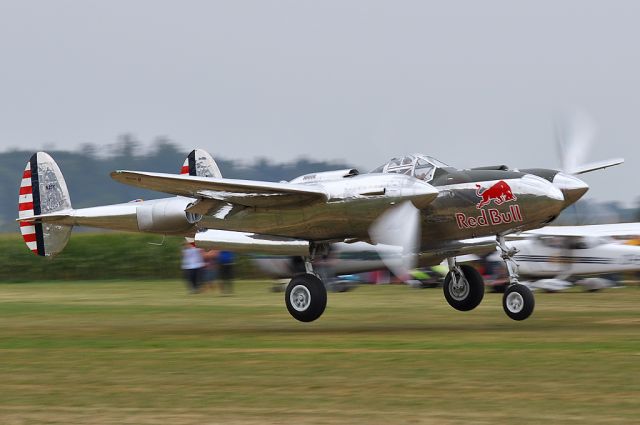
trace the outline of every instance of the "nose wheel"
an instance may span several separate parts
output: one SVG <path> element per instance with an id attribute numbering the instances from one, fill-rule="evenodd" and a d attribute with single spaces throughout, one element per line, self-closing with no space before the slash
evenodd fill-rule
<path id="1" fill-rule="evenodd" d="M 524 320 L 532 314 L 535 306 L 535 299 L 531 290 L 526 286 L 519 283 L 518 278 L 518 267 L 513 257 L 517 252 L 517 249 L 507 247 L 503 235 L 498 235 L 497 240 L 498 249 L 501 251 L 501 257 L 505 262 L 509 275 L 509 285 L 504 292 L 502 302 L 504 311 L 510 319 L 519 321 Z"/>
<path id="2" fill-rule="evenodd" d="M 533 311 L 535 306 L 535 299 L 530 289 L 524 285 L 520 284 L 513 284 L 507 288 L 503 296 L 503 308 L 508 317 L 514 320 L 519 321 L 523 320 L 529 317 Z"/>

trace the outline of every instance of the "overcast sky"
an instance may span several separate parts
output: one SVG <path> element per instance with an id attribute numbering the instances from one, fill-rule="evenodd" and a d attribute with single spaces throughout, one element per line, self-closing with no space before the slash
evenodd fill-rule
<path id="1" fill-rule="evenodd" d="M 186 148 L 201 147 L 231 160 L 264 156 L 283 161 L 302 157 L 348 160 L 366 170 L 404 153 L 425 152 L 459 168 L 503 163 L 515 167 L 558 167 L 553 126 L 554 117 L 578 107 L 589 112 L 598 124 L 598 141 L 587 157 L 594 160 L 625 156 L 625 165 L 585 176 L 593 197 L 603 200 L 633 201 L 639 197 L 637 156 L 640 149 L 640 1 L 632 1 L 346 1 L 86 1 L 0 1 L 0 151 L 17 147 L 36 150 L 48 146 L 73 149 L 84 143 L 107 144 L 126 131 L 147 142 L 163 134 Z"/>

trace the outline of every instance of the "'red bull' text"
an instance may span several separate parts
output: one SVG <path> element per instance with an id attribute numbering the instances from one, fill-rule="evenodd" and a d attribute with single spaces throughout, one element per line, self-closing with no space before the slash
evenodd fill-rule
<path id="1" fill-rule="evenodd" d="M 460 229 L 468 229 L 487 226 L 506 224 L 523 221 L 523 219 L 519 205 L 511 205 L 508 211 L 502 212 L 494 208 L 483 209 L 478 216 L 468 216 L 463 213 L 456 213 L 455 217 L 457 225 Z"/>

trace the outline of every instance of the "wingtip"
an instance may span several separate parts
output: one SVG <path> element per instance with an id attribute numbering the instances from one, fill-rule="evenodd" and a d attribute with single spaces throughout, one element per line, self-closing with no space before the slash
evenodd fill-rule
<path id="1" fill-rule="evenodd" d="M 115 170 L 110 173 L 110 177 L 113 179 L 117 180 L 127 173 L 127 171 L 125 170 Z"/>

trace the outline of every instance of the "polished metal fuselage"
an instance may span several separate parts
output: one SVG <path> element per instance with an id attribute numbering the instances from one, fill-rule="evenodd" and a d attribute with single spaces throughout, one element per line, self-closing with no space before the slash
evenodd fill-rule
<path id="1" fill-rule="evenodd" d="M 369 227 L 386 210 L 406 201 L 413 203 L 421 212 L 421 251 L 432 251 L 449 246 L 451 242 L 542 227 L 556 216 L 568 205 L 560 191 L 550 181 L 531 174 L 508 171 L 455 170 L 441 175 L 431 185 L 411 176 L 399 174 L 364 174 L 331 180 L 303 183 L 321 188 L 327 196 L 327 202 L 315 202 L 305 205 L 289 205 L 278 208 L 248 207 L 225 205 L 194 221 L 180 214 L 197 199 L 177 197 L 74 210 L 71 216 L 62 220 L 65 224 L 94 226 L 113 229 L 193 236 L 197 231 L 212 229 L 246 232 L 317 242 L 335 242 L 349 240 L 369 241 Z M 172 213 L 156 223 L 151 218 L 162 217 L 163 212 Z M 506 194 L 504 190 L 505 185 L 510 189 Z"/>
<path id="2" fill-rule="evenodd" d="M 289 206 L 281 208 L 246 208 L 229 216 L 218 218 L 213 215 L 207 215 L 198 223 L 198 227 L 276 235 L 315 241 L 340 241 L 350 238 L 367 239 L 369 226 L 380 214 L 393 205 L 409 200 L 415 203 L 418 208 L 428 206 L 437 196 L 437 190 L 430 185 L 410 176 L 385 174 L 365 174 L 342 179 L 312 183 L 321 188 L 327 194 L 328 202 Z"/>
<path id="3" fill-rule="evenodd" d="M 385 210 L 397 204 L 399 199 L 392 197 L 417 178 L 400 175 L 366 174 L 351 178 L 319 183 L 330 195 L 327 203 L 317 203 L 295 207 L 266 209 L 262 208 L 244 209 L 229 217 L 221 218 L 206 216 L 198 223 L 199 227 L 274 235 L 317 241 L 340 241 L 346 239 L 369 240 L 368 228 Z M 480 208 L 477 184 L 488 188 L 502 180 L 497 172 L 475 172 L 468 176 L 479 180 L 435 186 L 438 191 L 437 198 L 426 205 L 420 205 L 422 226 L 421 245 L 423 249 L 447 241 L 473 238 L 541 227 L 560 213 L 566 205 L 561 192 L 548 181 L 536 176 L 511 172 L 505 180 L 513 192 L 514 199 L 497 205 L 496 200 Z M 385 194 L 367 196 L 362 193 L 374 193 L 386 188 Z M 468 219 L 460 223 L 462 215 Z M 473 220 L 478 217 L 488 217 L 480 220 Z"/>

